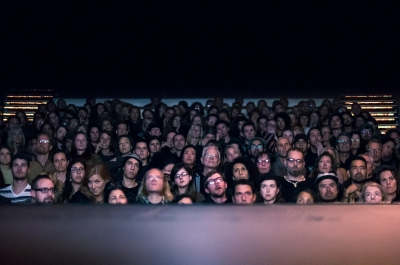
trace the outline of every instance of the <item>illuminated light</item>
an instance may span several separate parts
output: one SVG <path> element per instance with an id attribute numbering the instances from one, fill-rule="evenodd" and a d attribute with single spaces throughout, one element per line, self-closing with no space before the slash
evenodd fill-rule
<path id="1" fill-rule="evenodd" d="M 363 105 L 376 104 L 391 104 L 395 105 L 394 102 L 395 101 L 361 101 L 363 102 L 358 102 L 359 106 L 360 104 L 362 108 Z M 349 105 L 353 103 L 350 102 L 346 102 L 343 104 Z"/>
<path id="2" fill-rule="evenodd" d="M 393 97 L 393 95 L 371 95 L 373 96 L 369 95 L 360 95 L 356 96 L 343 96 L 346 98 L 372 98 L 387 97 Z"/>

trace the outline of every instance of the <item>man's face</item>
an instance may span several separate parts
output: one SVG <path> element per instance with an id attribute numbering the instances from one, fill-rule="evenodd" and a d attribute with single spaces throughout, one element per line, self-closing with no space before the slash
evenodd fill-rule
<path id="1" fill-rule="evenodd" d="M 145 181 L 146 181 L 145 184 L 148 192 L 161 192 L 163 188 L 164 182 L 164 176 L 162 172 L 158 169 L 150 169 L 147 174 Z"/>
<path id="2" fill-rule="evenodd" d="M 50 140 L 48 135 L 40 135 L 37 139 L 36 146 L 37 154 L 40 155 L 44 155 L 48 154 L 50 150 L 52 147 L 51 143 L 50 145 Z"/>
<path id="3" fill-rule="evenodd" d="M 206 188 L 205 191 L 213 197 L 221 197 L 225 196 L 225 192 L 227 187 L 227 183 L 225 182 L 220 174 L 216 173 L 212 175 L 207 179 L 207 183 L 208 183 Z"/>
<path id="4" fill-rule="evenodd" d="M 102 130 L 109 132 L 112 132 L 113 127 L 111 123 L 107 120 L 104 120 L 102 124 Z"/>
<path id="5" fill-rule="evenodd" d="M 331 118 L 330 125 L 332 130 L 339 129 L 341 128 L 341 121 L 340 117 L 336 116 L 335 116 Z"/>
<path id="6" fill-rule="evenodd" d="M 148 157 L 149 153 L 147 145 L 145 142 L 138 142 L 136 145 L 135 149 L 135 153 L 143 160 L 146 160 Z"/>
<path id="7" fill-rule="evenodd" d="M 279 156 L 283 158 L 287 156 L 287 153 L 291 146 L 288 139 L 283 137 L 282 137 L 278 139 L 276 149 L 278 153 Z"/>
<path id="8" fill-rule="evenodd" d="M 119 136 L 128 134 L 128 129 L 126 124 L 119 124 L 117 127 L 116 134 Z"/>
<path id="9" fill-rule="evenodd" d="M 391 157 L 393 153 L 395 146 L 393 142 L 389 141 L 388 142 L 382 145 L 382 157 Z"/>
<path id="10" fill-rule="evenodd" d="M 326 202 L 329 202 L 336 201 L 338 194 L 338 189 L 337 185 L 335 181 L 331 179 L 325 179 L 321 181 L 320 181 L 318 185 L 318 191 L 322 200 Z"/>
<path id="11" fill-rule="evenodd" d="M 263 143 L 259 140 L 253 140 L 250 146 L 250 150 L 249 151 L 251 156 L 254 158 L 261 152 L 264 151 L 264 147 Z"/>
<path id="12" fill-rule="evenodd" d="M 56 113 L 52 112 L 54 113 L 50 113 L 49 115 L 49 119 L 52 125 L 55 126 L 53 125 L 58 125 L 59 123 L 59 119 Z"/>
<path id="13" fill-rule="evenodd" d="M 218 114 L 220 120 L 225 120 L 223 121 L 229 122 L 230 121 L 229 118 L 226 113 L 222 112 Z"/>
<path id="14" fill-rule="evenodd" d="M 287 154 L 287 157 L 285 161 L 285 167 L 286 165 L 288 175 L 295 177 L 301 176 L 300 175 L 304 167 L 304 156 L 302 152 L 299 152 L 294 150 Z"/>
<path id="15" fill-rule="evenodd" d="M 367 176 L 367 168 L 365 162 L 361 160 L 353 160 L 350 167 L 350 177 L 353 181 L 354 182 L 358 183 L 362 183 L 366 180 Z"/>
<path id="16" fill-rule="evenodd" d="M 217 133 L 221 135 L 222 139 L 223 138 L 227 137 L 229 129 L 228 128 L 224 123 L 222 123 L 218 125 L 216 129 L 217 129 Z"/>
<path id="17" fill-rule="evenodd" d="M 371 144 L 370 142 L 368 149 L 367 148 L 368 153 L 372 156 L 374 162 L 376 163 L 380 162 L 380 161 L 382 157 L 382 149 L 380 144 L 378 143 L 372 142 Z"/>
<path id="18" fill-rule="evenodd" d="M 174 138 L 174 146 L 177 151 L 181 151 L 185 146 L 185 139 L 183 135 L 176 135 Z"/>
<path id="19" fill-rule="evenodd" d="M 31 190 L 31 196 L 35 199 L 36 203 L 41 203 L 39 204 L 48 203 L 55 203 L 55 196 L 54 185 L 52 181 L 48 179 L 42 179 L 37 182 L 37 187 L 35 190 Z"/>
<path id="20" fill-rule="evenodd" d="M 137 121 L 140 117 L 140 110 L 136 108 L 132 108 L 130 111 L 130 119 L 134 121 Z"/>
<path id="21" fill-rule="evenodd" d="M 155 127 L 151 129 L 149 133 L 149 135 L 154 136 L 160 137 L 159 136 L 161 135 L 161 131 L 160 128 L 156 127 Z"/>
<path id="22" fill-rule="evenodd" d="M 258 124 L 261 131 L 263 132 L 267 130 L 267 119 L 263 118 L 260 119 Z"/>
<path id="23" fill-rule="evenodd" d="M 372 138 L 372 133 L 371 129 L 367 128 L 362 130 L 361 131 L 361 138 L 365 141 L 367 142 L 368 141 Z"/>
<path id="24" fill-rule="evenodd" d="M 207 126 L 210 127 L 214 127 L 215 124 L 217 120 L 217 118 L 213 116 L 210 116 L 206 123 L 207 123 Z"/>
<path id="25" fill-rule="evenodd" d="M 153 113 L 151 111 L 147 110 L 146 109 L 143 113 L 143 117 L 146 119 L 150 119 L 153 120 Z"/>
<path id="26" fill-rule="evenodd" d="M 27 178 L 28 176 L 29 170 L 29 166 L 26 160 L 22 159 L 15 159 L 12 164 L 12 174 L 14 179 L 19 180 L 23 180 Z"/>
<path id="27" fill-rule="evenodd" d="M 251 187 L 248 185 L 237 185 L 235 188 L 235 189 L 234 193 L 232 197 L 233 203 L 238 204 L 252 204 L 255 202 L 256 196 L 252 191 Z"/>
<path id="28" fill-rule="evenodd" d="M 202 164 L 206 167 L 216 169 L 219 164 L 220 160 L 219 155 L 216 149 L 214 148 L 209 148 L 202 158 L 201 159 Z"/>
<path id="29" fill-rule="evenodd" d="M 57 101 L 57 108 L 62 110 L 66 109 L 67 106 L 65 100 L 60 99 L 60 100 Z"/>
<path id="30" fill-rule="evenodd" d="M 268 121 L 266 125 L 266 129 L 267 133 L 275 133 L 277 125 L 275 121 L 273 120 L 269 120 L 271 121 Z"/>
<path id="31" fill-rule="evenodd" d="M 309 140 L 311 145 L 315 147 L 317 147 L 317 144 L 320 143 L 321 143 L 322 139 L 320 131 L 317 129 L 312 129 L 309 133 Z"/>
<path id="32" fill-rule="evenodd" d="M 249 125 L 248 125 L 243 128 L 244 135 L 247 140 L 249 140 L 255 137 L 255 131 L 253 126 Z"/>
<path id="33" fill-rule="evenodd" d="M 58 153 L 53 156 L 53 163 L 56 170 L 56 172 L 65 172 L 67 170 L 68 162 L 68 161 L 64 153 Z"/>
<path id="34" fill-rule="evenodd" d="M 78 115 L 78 117 L 82 120 L 86 120 L 88 117 L 88 113 L 84 110 L 80 109 L 82 110 L 79 110 Z"/>
<path id="35" fill-rule="evenodd" d="M 302 139 L 298 139 L 295 144 L 295 147 L 300 149 L 305 154 L 307 152 L 308 146 L 308 142 L 306 140 Z"/>
<path id="36" fill-rule="evenodd" d="M 81 133 L 75 137 L 75 146 L 78 151 L 85 151 L 87 147 L 87 139 L 85 135 Z M 37 150 L 37 151 L 39 155 L 39 150 Z M 39 142 L 38 143 L 39 145 Z"/>
<path id="37" fill-rule="evenodd" d="M 11 161 L 11 156 L 9 150 L 7 148 L 3 148 L 1 149 L 0 150 L 0 164 L 3 165 L 9 165 Z"/>
<path id="38" fill-rule="evenodd" d="M 349 114 L 345 113 L 347 114 L 343 114 L 343 116 L 342 116 L 344 121 L 344 125 L 347 127 L 353 126 L 352 125 L 352 118 Z"/>
<path id="39" fill-rule="evenodd" d="M 131 179 L 135 179 L 139 171 L 139 163 L 136 159 L 132 158 L 130 158 L 125 164 L 123 168 L 123 174 L 125 178 Z"/>
<path id="40" fill-rule="evenodd" d="M 342 152 L 344 152 L 345 153 L 350 151 L 351 145 L 351 141 L 347 136 L 343 135 L 339 137 L 337 143 L 337 148 L 339 153 Z"/>

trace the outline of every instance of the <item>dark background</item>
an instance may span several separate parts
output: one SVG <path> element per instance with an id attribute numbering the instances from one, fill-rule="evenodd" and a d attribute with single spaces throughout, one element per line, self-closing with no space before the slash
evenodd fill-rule
<path id="1" fill-rule="evenodd" d="M 335 96 L 346 93 L 396 93 L 399 82 L 399 1 L 180 1 L 115 1 L 104 4 L 100 1 L 10 1 L 1 3 L 1 25 L 2 88 L 54 88 L 58 97 L 79 97 L 91 95 L 99 97 L 148 97 L 154 95 L 165 97 L 209 97 L 220 95 L 227 97 L 239 95 L 246 97 L 318 97 Z"/>

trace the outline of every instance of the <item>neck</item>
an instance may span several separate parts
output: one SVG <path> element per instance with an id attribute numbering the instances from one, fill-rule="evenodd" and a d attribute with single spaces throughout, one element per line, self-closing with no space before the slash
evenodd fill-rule
<path id="1" fill-rule="evenodd" d="M 0 164 L 0 169 L 4 171 L 6 170 L 10 170 L 10 165 L 8 164 Z"/>
<path id="2" fill-rule="evenodd" d="M 43 155 L 37 154 L 36 158 L 39 163 L 42 164 L 43 167 L 46 163 L 48 159 L 48 153 Z"/>
<path id="3" fill-rule="evenodd" d="M 352 149 L 352 154 L 355 155 L 357 154 L 358 149 Z"/>
<path id="4" fill-rule="evenodd" d="M 284 166 L 284 162 L 286 158 L 287 157 L 282 157 L 278 155 L 280 161 Z"/>
<path id="5" fill-rule="evenodd" d="M 266 201 L 264 199 L 264 204 L 273 204 L 274 203 L 276 199 L 272 199 L 274 200 Z"/>
<path id="6" fill-rule="evenodd" d="M 26 187 L 28 183 L 28 182 L 27 178 L 26 178 L 22 180 L 18 180 L 14 179 L 12 185 L 12 191 L 16 194 L 18 194 L 22 192 Z"/>
<path id="7" fill-rule="evenodd" d="M 227 198 L 225 192 L 224 195 L 220 197 L 217 197 L 211 196 L 212 199 L 215 203 L 220 204 L 225 202 Z"/>
<path id="8" fill-rule="evenodd" d="M 178 150 L 180 151 L 176 150 L 176 153 L 177 157 L 180 157 L 181 153 L 182 150 Z"/>
<path id="9" fill-rule="evenodd" d="M 310 144 L 310 148 L 311 152 L 315 154 L 315 152 L 316 154 L 318 150 L 315 146 L 311 145 Z"/>
<path id="10" fill-rule="evenodd" d="M 289 174 L 285 177 L 287 177 L 287 179 L 294 181 L 300 181 L 303 177 L 303 175 L 295 176 L 289 175 Z"/>
<path id="11" fill-rule="evenodd" d="M 353 131 L 352 127 L 350 126 L 345 126 L 344 129 L 345 132 L 350 133 Z"/>
<path id="12" fill-rule="evenodd" d="M 344 163 L 347 159 L 348 157 L 349 159 L 350 153 L 348 152 L 339 152 L 339 156 L 340 160 Z"/>
<path id="13" fill-rule="evenodd" d="M 77 149 L 77 154 L 79 155 L 81 155 L 86 151 L 82 150 L 84 151 L 78 150 Z"/>
<path id="14" fill-rule="evenodd" d="M 396 193 L 392 193 L 394 194 L 387 194 L 387 202 L 392 202 L 392 200 L 396 197 Z"/>
<path id="15" fill-rule="evenodd" d="M 64 172 L 57 172 L 55 173 L 57 178 L 58 179 L 63 182 L 65 181 L 66 177 L 66 171 L 62 171 Z"/>
<path id="16" fill-rule="evenodd" d="M 163 198 L 163 196 L 159 195 L 159 193 L 157 192 L 155 193 L 150 193 L 148 196 L 148 200 L 153 204 L 157 204 L 161 202 Z"/>
<path id="17" fill-rule="evenodd" d="M 360 191 L 361 191 L 361 190 L 365 184 L 365 181 L 361 183 L 357 183 L 353 181 L 352 180 L 352 184 L 355 184 L 357 186 L 357 190 Z"/>
<path id="18" fill-rule="evenodd" d="M 376 162 L 374 160 L 374 168 L 375 168 L 379 166 L 380 166 L 381 162 L 380 160 Z"/>
<path id="19" fill-rule="evenodd" d="M 106 149 L 101 149 L 101 151 L 102 155 L 107 156 L 114 154 L 109 150 L 111 149 L 108 148 Z"/>
<path id="20" fill-rule="evenodd" d="M 123 186 L 125 186 L 127 188 L 133 188 L 137 186 L 139 184 L 136 181 L 136 179 L 131 179 L 124 176 L 122 182 Z"/>
<path id="21" fill-rule="evenodd" d="M 147 158 L 143 160 L 142 161 L 142 166 L 146 166 L 148 162 Z"/>
<path id="22" fill-rule="evenodd" d="M 187 190 L 187 186 L 183 187 L 178 187 L 178 194 L 185 194 Z"/>
<path id="23" fill-rule="evenodd" d="M 77 183 L 72 182 L 73 191 L 73 195 L 75 193 L 80 189 L 81 185 Z"/>
<path id="24" fill-rule="evenodd" d="M 208 172 L 215 170 L 215 168 L 204 167 L 203 172 L 204 177 Z"/>
<path id="25" fill-rule="evenodd" d="M 340 127 L 339 129 L 333 129 L 332 132 L 333 136 L 337 137 L 340 133 L 341 131 Z"/>
<path id="26" fill-rule="evenodd" d="M 97 196 L 95 196 L 95 200 L 96 202 L 100 202 L 103 201 L 103 193 L 102 193 Z"/>
<path id="27" fill-rule="evenodd" d="M 228 135 L 224 137 L 224 142 L 227 143 L 230 141 L 230 136 Z"/>

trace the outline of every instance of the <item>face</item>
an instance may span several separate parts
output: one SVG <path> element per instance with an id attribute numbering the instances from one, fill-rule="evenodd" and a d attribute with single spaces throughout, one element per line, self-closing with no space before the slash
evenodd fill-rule
<path id="1" fill-rule="evenodd" d="M 111 140 L 110 136 L 104 133 L 102 133 L 100 137 L 100 144 L 99 142 L 101 149 L 105 149 L 109 148 L 111 141 Z"/>
<path id="2" fill-rule="evenodd" d="M 78 151 L 85 151 L 87 147 L 87 139 L 85 135 L 81 133 L 77 135 L 75 139 L 75 146 Z"/>
<path id="3" fill-rule="evenodd" d="M 56 113 L 50 113 L 49 115 L 49 119 L 52 125 L 55 126 L 53 125 L 58 125 L 59 123 L 59 119 Z"/>
<path id="4" fill-rule="evenodd" d="M 68 161 L 64 153 L 58 153 L 53 156 L 53 164 L 56 170 L 56 172 L 65 172 L 67 170 L 68 162 Z"/>
<path id="5" fill-rule="evenodd" d="M 236 157 L 239 157 L 239 153 L 233 148 L 230 147 L 226 149 L 226 157 L 228 161 L 228 162 L 232 162 Z"/>
<path id="6" fill-rule="evenodd" d="M 140 110 L 136 108 L 132 108 L 130 111 L 130 119 L 134 121 L 138 120 L 140 117 Z"/>
<path id="7" fill-rule="evenodd" d="M 187 171 L 183 168 L 181 168 L 176 174 L 174 177 L 174 180 L 177 186 L 181 188 L 188 187 L 189 183 L 192 178 Z"/>
<path id="8" fill-rule="evenodd" d="M 395 144 L 393 142 L 389 141 L 388 142 L 382 145 L 382 157 L 391 157 L 395 148 Z"/>
<path id="9" fill-rule="evenodd" d="M 193 118 L 193 124 L 197 124 L 201 125 L 202 123 L 202 119 L 199 117 L 197 116 Z"/>
<path id="10" fill-rule="evenodd" d="M 225 138 L 228 134 L 229 129 L 227 127 L 224 123 L 219 124 L 216 128 L 217 130 L 217 133 L 221 135 L 222 138 Z"/>
<path id="11" fill-rule="evenodd" d="M 41 135 L 37 138 L 36 147 L 37 154 L 44 155 L 44 154 L 48 154 L 50 150 L 52 147 L 50 143 L 50 140 L 48 135 Z"/>
<path id="12" fill-rule="evenodd" d="M 375 163 L 380 161 L 382 157 L 382 148 L 380 144 L 378 143 L 373 142 L 369 144 L 369 148 L 367 150 L 369 154 L 373 157 L 373 160 Z"/>
<path id="13" fill-rule="evenodd" d="M 128 159 L 123 168 L 123 176 L 126 178 L 131 179 L 135 179 L 139 171 L 140 166 L 138 161 L 136 159 L 132 158 Z"/>
<path id="14" fill-rule="evenodd" d="M 143 160 L 146 160 L 148 158 L 149 154 L 148 148 L 146 143 L 144 142 L 138 142 L 136 145 L 135 149 L 135 153 Z"/>
<path id="15" fill-rule="evenodd" d="M 249 140 L 255 137 L 255 131 L 253 126 L 249 125 L 247 126 L 245 126 L 243 130 L 244 135 L 247 140 Z"/>
<path id="16" fill-rule="evenodd" d="M 123 191 L 116 189 L 118 190 L 114 190 L 110 193 L 108 201 L 109 204 L 127 204 L 127 199 Z"/>
<path id="17" fill-rule="evenodd" d="M 215 123 L 217 120 L 217 118 L 213 116 L 211 116 L 207 121 L 207 126 L 210 127 L 214 127 Z"/>
<path id="18" fill-rule="evenodd" d="M 215 148 L 209 148 L 202 158 L 201 159 L 202 162 L 205 167 L 212 168 L 217 168 L 219 164 L 220 160 L 219 154 Z"/>
<path id="19" fill-rule="evenodd" d="M 395 195 L 397 190 L 397 181 L 395 177 L 396 176 L 393 176 L 392 172 L 388 170 L 384 170 L 386 171 L 381 172 L 379 176 L 380 183 L 388 195 Z"/>
<path id="20" fill-rule="evenodd" d="M 77 128 L 79 124 L 78 125 L 78 120 L 74 118 L 75 119 L 70 119 L 68 125 L 68 126 L 70 130 L 71 131 L 75 131 Z"/>
<path id="21" fill-rule="evenodd" d="M 336 116 L 335 116 L 331 118 L 330 125 L 332 129 L 333 130 L 342 128 L 341 127 L 341 121 L 340 117 Z"/>
<path id="22" fill-rule="evenodd" d="M 128 154 L 130 153 L 132 148 L 131 143 L 129 139 L 130 138 L 125 137 L 121 137 L 118 144 L 119 146 L 119 150 L 122 155 Z"/>
<path id="23" fill-rule="evenodd" d="M 186 149 L 183 154 L 183 163 L 187 164 L 188 165 L 194 165 L 196 157 L 196 152 L 194 148 L 190 147 Z"/>
<path id="24" fill-rule="evenodd" d="M 288 139 L 282 137 L 278 139 L 276 148 L 278 153 L 280 157 L 285 157 L 287 156 L 287 152 L 290 148 L 291 146 Z"/>
<path id="25" fill-rule="evenodd" d="M 396 132 L 392 132 L 389 137 L 395 140 L 396 145 L 398 145 L 400 140 L 399 137 L 398 133 Z"/>
<path id="26" fill-rule="evenodd" d="M 14 135 L 13 133 L 12 140 L 12 141 L 18 145 L 22 143 L 23 139 L 23 133 L 20 131 L 16 132 Z"/>
<path id="27" fill-rule="evenodd" d="M 232 199 L 235 204 L 253 204 L 255 200 L 256 196 L 255 195 L 252 191 L 251 187 L 248 185 L 237 185 L 234 192 Z"/>
<path id="28" fill-rule="evenodd" d="M 319 142 L 320 144 L 322 140 L 320 131 L 318 129 L 314 129 L 309 132 L 309 139 L 310 143 L 312 146 L 316 146 Z"/>
<path id="29" fill-rule="evenodd" d="M 3 165 L 9 165 L 11 161 L 11 156 L 9 150 L 5 148 L 1 148 L 3 149 L 0 149 L 0 164 Z"/>
<path id="30" fill-rule="evenodd" d="M 201 130 L 200 126 L 196 126 L 198 125 L 194 126 L 193 127 L 191 133 L 192 138 L 199 139 L 197 138 L 201 138 Z"/>
<path id="31" fill-rule="evenodd" d="M 144 118 L 147 119 L 153 120 L 153 113 L 150 111 L 144 111 L 143 114 Z"/>
<path id="32" fill-rule="evenodd" d="M 165 166 L 162 170 L 162 171 L 168 180 L 170 179 L 170 174 L 174 165 L 175 164 L 169 164 Z"/>
<path id="33" fill-rule="evenodd" d="M 378 187 L 370 186 L 368 187 L 367 187 L 364 194 L 365 198 L 365 202 L 368 203 L 382 203 L 383 201 L 381 192 L 379 188 Z"/>
<path id="34" fill-rule="evenodd" d="M 116 132 L 118 136 L 124 135 L 128 134 L 128 129 L 126 124 L 120 124 L 117 126 L 117 130 Z"/>
<path id="35" fill-rule="evenodd" d="M 233 172 L 233 178 L 234 180 L 245 179 L 249 179 L 249 173 L 245 165 L 241 163 L 235 163 L 232 170 Z"/>
<path id="36" fill-rule="evenodd" d="M 28 176 L 29 170 L 29 166 L 26 160 L 22 159 L 15 159 L 12 164 L 12 169 L 11 167 L 13 178 L 17 180 L 23 180 L 27 178 Z"/>
<path id="37" fill-rule="evenodd" d="M 125 106 L 122 108 L 122 114 L 124 118 L 128 118 L 130 116 L 129 112 L 129 108 Z"/>
<path id="38" fill-rule="evenodd" d="M 180 151 L 184 148 L 185 144 L 185 139 L 183 135 L 176 135 L 173 140 L 174 142 L 174 146 L 177 151 Z"/>
<path id="39" fill-rule="evenodd" d="M 271 167 L 271 163 L 269 157 L 265 154 L 264 154 L 256 161 L 257 163 L 257 167 L 260 173 L 263 174 L 270 172 Z"/>
<path id="40" fill-rule="evenodd" d="M 104 111 L 105 110 L 103 105 L 98 105 L 97 108 L 97 113 L 99 117 Z"/>
<path id="41" fill-rule="evenodd" d="M 277 121 L 277 128 L 282 131 L 283 129 L 284 131 L 285 126 L 285 122 L 282 118 L 278 118 Z"/>
<path id="42" fill-rule="evenodd" d="M 145 185 L 148 192 L 158 192 L 158 193 L 162 192 L 163 187 L 164 183 L 163 173 L 159 170 L 157 169 L 150 169 L 147 174 L 146 179 Z"/>
<path id="43" fill-rule="evenodd" d="M 150 152 L 153 154 L 159 151 L 160 151 L 160 144 L 159 140 L 155 139 L 154 139 L 150 141 L 150 146 L 149 144 Z"/>
<path id="44" fill-rule="evenodd" d="M 349 152 L 350 150 L 351 143 L 350 139 L 346 136 L 343 135 L 339 137 L 337 143 L 337 150 L 340 152 Z"/>
<path id="45" fill-rule="evenodd" d="M 149 135 L 154 136 L 160 137 L 159 136 L 161 135 L 161 131 L 160 128 L 156 127 L 155 127 L 151 129 L 149 133 Z"/>
<path id="46" fill-rule="evenodd" d="M 104 120 L 102 124 L 102 130 L 109 132 L 111 132 L 113 128 L 112 123 L 111 125 L 110 121 L 106 120 Z"/>
<path id="47" fill-rule="evenodd" d="M 304 127 L 306 127 L 308 124 L 308 117 L 303 115 L 303 117 L 302 115 L 299 119 L 299 123 Z"/>
<path id="48" fill-rule="evenodd" d="M 166 139 L 167 143 L 173 144 L 173 139 L 176 133 L 174 132 L 170 132 L 169 134 L 168 132 Z"/>
<path id="49" fill-rule="evenodd" d="M 329 140 L 331 137 L 330 129 L 327 127 L 323 127 L 321 130 L 322 138 L 324 142 L 329 141 Z"/>
<path id="50" fill-rule="evenodd" d="M 310 193 L 303 191 L 304 192 L 300 192 L 297 198 L 296 203 L 297 204 L 312 204 L 314 203 L 314 199 L 311 195 Z"/>
<path id="51" fill-rule="evenodd" d="M 212 134 L 206 134 L 204 138 L 205 142 L 206 145 L 210 140 L 215 140 L 215 136 Z"/>
<path id="52" fill-rule="evenodd" d="M 52 181 L 48 179 L 42 179 L 38 181 L 37 186 L 37 191 L 31 190 L 31 194 L 37 203 L 50 203 L 50 204 L 55 202 L 55 198 L 54 185 Z M 46 193 L 38 189 L 47 189 L 45 188 L 49 189 Z"/>
<path id="53" fill-rule="evenodd" d="M 275 201 L 276 197 L 279 192 L 279 190 L 278 188 L 275 180 L 266 180 L 262 182 L 260 188 L 261 197 L 262 197 L 265 203 L 272 203 Z"/>
<path id="54" fill-rule="evenodd" d="M 352 161 L 350 169 L 350 176 L 353 181 L 353 182 L 360 183 L 364 182 L 367 176 L 367 170 L 365 162 L 361 160 L 356 160 Z"/>
<path id="55" fill-rule="evenodd" d="M 73 183 L 77 184 L 81 184 L 83 180 L 85 173 L 85 168 L 83 164 L 79 163 L 76 163 L 71 166 L 71 179 Z"/>
<path id="56" fill-rule="evenodd" d="M 331 158 L 327 156 L 322 156 L 318 164 L 318 171 L 321 173 L 327 173 L 331 172 L 332 168 L 332 163 Z"/>
<path id="57" fill-rule="evenodd" d="M 338 189 L 337 185 L 335 181 L 330 179 L 326 179 L 321 181 L 320 182 L 318 185 L 318 191 L 322 200 L 327 201 L 334 201 L 337 199 L 338 193 Z"/>
<path id="58" fill-rule="evenodd" d="M 212 175 L 207 179 L 207 186 L 205 190 L 207 193 L 214 197 L 222 197 L 225 195 L 226 187 L 227 189 L 227 184 L 223 179 L 221 175 L 217 173 L 216 173 Z"/>
<path id="59" fill-rule="evenodd" d="M 100 175 L 96 174 L 88 178 L 88 187 L 90 191 L 93 195 L 98 196 L 102 194 L 105 188 L 106 183 L 102 178 Z"/>
<path id="60" fill-rule="evenodd" d="M 291 144 L 293 143 L 293 132 L 290 130 L 285 130 L 282 135 L 282 137 L 284 137 L 288 139 Z"/>
<path id="61" fill-rule="evenodd" d="M 177 116 L 175 116 L 172 123 L 173 123 L 173 127 L 177 128 L 180 127 L 181 123 L 181 117 Z"/>
<path id="62" fill-rule="evenodd" d="M 285 161 L 285 165 L 287 169 L 288 174 L 292 176 L 296 177 L 300 176 L 302 169 L 303 171 L 304 165 L 304 157 L 302 152 L 294 151 L 290 151 L 292 152 L 288 153 L 287 158 Z"/>
<path id="63" fill-rule="evenodd" d="M 353 134 L 351 140 L 351 148 L 354 149 L 358 149 L 360 146 L 360 136 L 357 134 Z"/>
<path id="64" fill-rule="evenodd" d="M 61 127 L 57 130 L 56 137 L 57 141 L 60 142 L 62 141 L 65 136 L 67 132 L 65 128 Z"/>
<path id="65" fill-rule="evenodd" d="M 352 125 L 352 118 L 351 116 L 347 114 L 343 114 L 343 116 L 342 116 L 344 121 L 344 125 L 348 127 Z"/>
<path id="66" fill-rule="evenodd" d="M 366 141 L 369 141 L 372 137 L 372 133 L 371 129 L 365 129 L 361 130 L 361 138 Z"/>
<path id="67" fill-rule="evenodd" d="M 317 113 L 314 113 L 310 114 L 310 123 L 313 124 L 317 124 L 319 120 L 319 115 Z"/>
<path id="68" fill-rule="evenodd" d="M 264 151 L 264 147 L 263 143 L 259 140 L 253 140 L 250 146 L 250 153 L 252 157 L 256 157 L 260 152 Z"/>
<path id="69" fill-rule="evenodd" d="M 372 173 L 374 168 L 374 162 L 371 156 L 369 155 L 363 154 L 359 156 L 363 157 L 367 162 L 367 178 L 368 178 L 372 177 Z"/>
<path id="70" fill-rule="evenodd" d="M 97 127 L 93 127 L 92 129 L 91 127 L 90 134 L 90 138 L 92 142 L 97 142 L 99 139 L 99 131 Z"/>

